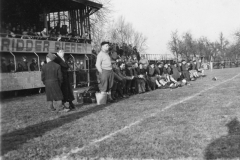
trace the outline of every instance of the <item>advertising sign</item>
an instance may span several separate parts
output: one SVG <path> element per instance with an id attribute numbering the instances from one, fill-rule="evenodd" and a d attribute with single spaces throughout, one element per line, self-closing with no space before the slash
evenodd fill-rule
<path id="1" fill-rule="evenodd" d="M 36 52 L 38 53 L 56 52 L 56 48 L 59 47 L 63 49 L 64 49 L 65 53 L 69 53 L 86 54 L 91 54 L 92 51 L 91 44 L 85 43 L 64 42 L 58 41 L 39 40 L 31 39 L 10 38 L 6 38 L 0 37 L 0 51 L 5 52 Z"/>

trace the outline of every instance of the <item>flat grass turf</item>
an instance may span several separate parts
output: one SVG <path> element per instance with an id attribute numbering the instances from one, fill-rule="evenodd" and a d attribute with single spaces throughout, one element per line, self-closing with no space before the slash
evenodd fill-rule
<path id="1" fill-rule="evenodd" d="M 55 113 L 51 112 L 47 109 L 44 94 L 26 97 L 22 97 L 3 100 L 1 106 L 1 133 L 2 137 L 1 150 L 4 159 L 64 159 L 81 159 L 85 157 L 97 159 L 102 158 L 125 159 L 212 159 L 217 158 L 221 159 L 236 158 L 240 158 L 240 75 L 232 80 L 215 87 L 214 86 L 240 73 L 240 68 L 233 68 L 220 70 L 206 71 L 207 77 L 193 82 L 191 86 L 186 86 L 172 90 L 168 89 L 160 89 L 143 94 L 135 95 L 115 103 L 102 106 L 96 106 L 95 104 L 79 106 L 77 110 L 69 113 Z M 213 88 L 179 104 L 177 103 L 187 97 L 193 96 L 201 91 L 211 87 Z M 88 144 L 110 134 L 110 136 L 97 143 Z M 137 121 L 141 121 L 125 130 L 121 129 L 132 124 Z M 85 147 L 81 152 L 73 153 L 74 149 L 77 149 Z M 177 104 L 165 110 L 162 110 L 173 103 Z M 215 75 L 218 80 L 216 81 L 211 80 Z M 112 135 L 113 132 L 121 130 L 122 131 Z M 154 116 L 149 116 L 154 113 Z"/>

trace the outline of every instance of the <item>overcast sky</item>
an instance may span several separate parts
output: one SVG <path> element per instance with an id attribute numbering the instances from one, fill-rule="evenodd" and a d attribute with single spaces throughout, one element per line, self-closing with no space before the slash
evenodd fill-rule
<path id="1" fill-rule="evenodd" d="M 190 31 L 194 38 L 198 38 L 202 36 L 208 37 L 211 41 L 215 41 L 218 39 L 220 32 L 223 32 L 223 35 L 230 40 L 233 40 L 233 34 L 236 30 L 240 30 L 240 0 L 112 0 L 113 10 L 113 18 L 116 20 L 120 15 L 124 16 L 126 21 L 132 23 L 134 28 L 148 37 L 147 43 L 149 47 L 146 53 L 153 54 L 165 54 L 170 52 L 167 46 L 168 41 L 170 40 L 171 32 L 177 30 L 181 36 L 185 32 Z"/>

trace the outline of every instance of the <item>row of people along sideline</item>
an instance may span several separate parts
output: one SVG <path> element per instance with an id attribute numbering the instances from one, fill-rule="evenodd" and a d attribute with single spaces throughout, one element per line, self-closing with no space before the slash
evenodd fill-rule
<path id="1" fill-rule="evenodd" d="M 41 70 L 43 65 L 47 63 L 46 62 L 45 60 L 41 60 L 40 63 L 40 69 L 39 66 L 37 58 L 32 58 L 32 62 L 31 63 L 29 62 L 28 61 L 26 56 L 22 56 L 21 59 L 21 61 L 17 62 L 16 70 L 15 68 L 15 64 L 13 59 L 11 59 L 7 60 L 5 57 L 1 57 L 0 73 L 9 73 L 20 72 L 35 71 L 39 71 L 39 69 Z M 75 63 L 74 62 L 72 58 L 68 58 L 67 62 L 69 66 L 69 71 L 75 71 L 84 70 L 84 64 L 82 60 L 77 59 Z"/>

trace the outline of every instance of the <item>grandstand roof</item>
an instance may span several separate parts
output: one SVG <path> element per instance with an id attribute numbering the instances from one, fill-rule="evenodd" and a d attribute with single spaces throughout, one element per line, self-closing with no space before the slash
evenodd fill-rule
<path id="1" fill-rule="evenodd" d="M 54 12 L 67 11 L 79 9 L 83 9 L 87 6 L 93 11 L 89 12 L 90 14 L 99 9 L 102 8 L 102 4 L 97 3 L 87 0 L 1 0 L 0 2 L 1 9 L 0 7 L 1 13 L 1 18 L 6 19 L 8 19 L 12 17 L 16 17 L 22 15 L 26 16 L 28 14 L 40 14 L 44 12 L 44 9 L 47 13 Z"/>

